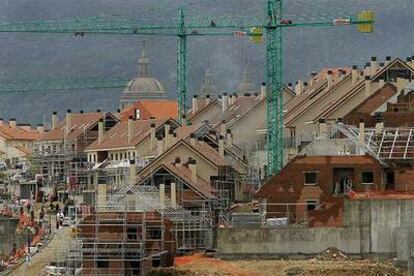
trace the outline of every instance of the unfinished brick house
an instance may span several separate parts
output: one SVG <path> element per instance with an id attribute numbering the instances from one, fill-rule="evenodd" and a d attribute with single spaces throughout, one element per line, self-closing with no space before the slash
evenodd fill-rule
<path id="1" fill-rule="evenodd" d="M 151 268 L 172 266 L 175 254 L 175 250 L 176 246 L 174 236 L 171 232 L 171 223 L 167 220 L 158 212 L 125 212 L 107 211 L 93 214 L 83 219 L 79 226 L 80 233 L 78 237 L 82 242 L 82 275 L 146 275 Z"/>
<path id="2" fill-rule="evenodd" d="M 343 197 L 352 192 L 380 191 L 384 189 L 383 172 L 381 164 L 374 158 L 368 155 L 360 156 L 298 156 L 292 160 L 284 167 L 280 173 L 272 178 L 260 188 L 255 197 L 265 204 L 267 217 L 287 217 L 292 220 L 305 218 L 308 211 L 312 211 L 321 205 L 335 197 L 339 198 Z"/>

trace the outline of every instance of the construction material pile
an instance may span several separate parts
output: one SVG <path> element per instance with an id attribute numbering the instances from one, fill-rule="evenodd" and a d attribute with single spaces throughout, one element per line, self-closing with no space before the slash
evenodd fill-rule
<path id="1" fill-rule="evenodd" d="M 318 260 L 343 260 L 348 259 L 348 256 L 347 256 L 342 252 L 338 249 L 333 247 L 329 247 L 331 248 L 328 248 L 319 254 L 316 258 Z"/>

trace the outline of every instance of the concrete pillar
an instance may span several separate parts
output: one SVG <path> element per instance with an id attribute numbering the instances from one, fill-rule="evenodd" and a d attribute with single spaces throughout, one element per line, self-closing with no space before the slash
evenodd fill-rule
<path id="1" fill-rule="evenodd" d="M 359 142 L 364 144 L 365 142 L 365 126 L 364 121 L 362 118 L 359 123 L 359 132 L 358 139 L 359 137 Z"/>
<path id="2" fill-rule="evenodd" d="M 165 209 L 165 184 L 160 184 L 159 188 L 160 192 L 160 205 L 161 209 Z"/>
<path id="3" fill-rule="evenodd" d="M 375 126 L 375 133 L 378 135 L 382 133 L 384 128 L 384 123 L 382 122 L 377 122 Z"/>
<path id="4" fill-rule="evenodd" d="M 166 148 L 168 149 L 170 147 L 174 144 L 175 144 L 174 133 L 174 132 L 171 128 L 168 133 L 169 141 Z"/>
<path id="5" fill-rule="evenodd" d="M 226 121 L 224 120 L 221 121 L 220 134 L 224 136 L 226 133 Z"/>
<path id="6" fill-rule="evenodd" d="M 171 203 L 171 208 L 175 209 L 177 208 L 176 195 L 176 183 L 172 182 L 174 183 L 171 183 L 171 197 L 170 195 Z"/>
<path id="7" fill-rule="evenodd" d="M 196 138 L 194 133 L 191 133 L 190 136 L 190 144 L 195 147 L 196 145 Z"/>
<path id="8" fill-rule="evenodd" d="M 367 97 L 371 95 L 371 81 L 370 76 L 365 76 L 365 93 Z"/>
<path id="9" fill-rule="evenodd" d="M 57 110 L 56 112 L 55 110 L 52 114 L 51 128 L 52 130 L 56 129 L 56 128 L 58 124 Z"/>

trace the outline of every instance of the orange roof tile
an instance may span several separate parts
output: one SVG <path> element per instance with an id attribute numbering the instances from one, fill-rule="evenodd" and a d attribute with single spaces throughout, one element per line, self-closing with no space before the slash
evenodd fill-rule
<path id="1" fill-rule="evenodd" d="M 88 129 L 98 123 L 99 119 L 104 118 L 106 114 L 111 114 L 109 113 L 99 112 L 101 113 L 71 113 L 71 131 L 69 135 L 68 134 L 68 139 L 75 139 L 84 133 L 84 131 Z M 65 128 L 66 124 L 66 117 L 65 120 L 59 122 L 55 129 L 44 133 L 39 139 L 45 141 L 52 140 L 60 140 L 64 139 Z"/>
<path id="2" fill-rule="evenodd" d="M 134 147 L 143 141 L 147 136 L 148 138 L 150 134 L 151 124 L 153 121 L 156 125 L 157 129 L 170 119 L 159 119 L 157 120 L 133 120 L 134 128 L 134 136 L 129 143 L 128 140 L 128 121 L 122 121 L 109 130 L 105 134 L 100 144 L 98 141 L 93 142 L 85 151 L 99 150 L 112 149 L 125 148 L 129 148 Z"/>
<path id="3" fill-rule="evenodd" d="M 2 136 L 7 139 L 14 140 L 26 140 L 33 141 L 38 139 L 40 135 L 38 131 L 33 129 L 28 129 L 21 127 L 17 126 L 13 128 L 11 127 L 7 124 L 4 124 L 0 125 L 0 136 Z"/>
<path id="4" fill-rule="evenodd" d="M 177 101 L 167 100 L 140 100 L 133 105 L 123 110 L 120 115 L 122 121 L 127 121 L 130 116 L 135 117 L 135 110 L 140 108 L 140 118 L 138 119 L 144 120 L 148 120 L 152 117 L 159 119 L 177 118 L 178 114 L 178 106 Z"/>

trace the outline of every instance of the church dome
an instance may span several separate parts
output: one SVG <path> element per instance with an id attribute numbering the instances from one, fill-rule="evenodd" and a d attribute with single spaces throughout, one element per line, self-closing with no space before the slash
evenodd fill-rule
<path id="1" fill-rule="evenodd" d="M 148 100 L 167 99 L 167 96 L 163 86 L 157 79 L 153 77 L 150 71 L 150 63 L 145 53 L 145 46 L 142 51 L 141 56 L 138 62 L 139 69 L 138 72 L 138 76 L 130 81 L 127 85 L 121 96 L 121 108 L 125 108 L 133 104 L 137 101 L 142 100 Z"/>

